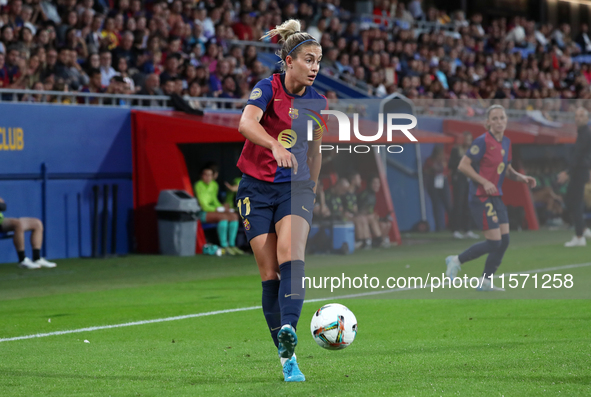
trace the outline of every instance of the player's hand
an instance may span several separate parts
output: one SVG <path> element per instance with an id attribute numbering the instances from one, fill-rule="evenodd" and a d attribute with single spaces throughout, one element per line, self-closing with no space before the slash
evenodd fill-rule
<path id="1" fill-rule="evenodd" d="M 524 178 L 523 182 L 527 184 L 532 189 L 536 187 L 537 183 L 535 179 L 536 178 L 534 178 L 530 176 L 524 176 Z"/>
<path id="2" fill-rule="evenodd" d="M 495 185 L 491 182 L 490 181 L 486 181 L 483 185 L 483 187 L 485 191 L 488 195 L 493 195 L 497 193 L 497 189 Z"/>
<path id="3" fill-rule="evenodd" d="M 293 154 L 286 149 L 279 143 L 273 147 L 272 152 L 274 157 L 277 162 L 278 166 L 285 168 L 294 168 L 294 174 L 297 174 L 298 166 L 297 160 Z"/>
<path id="4" fill-rule="evenodd" d="M 565 171 L 563 171 L 558 174 L 557 182 L 560 184 L 562 184 L 566 182 L 569 178 L 568 173 Z"/>

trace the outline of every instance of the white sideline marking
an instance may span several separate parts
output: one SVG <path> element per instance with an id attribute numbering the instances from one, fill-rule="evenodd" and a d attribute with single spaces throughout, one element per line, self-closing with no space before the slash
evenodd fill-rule
<path id="1" fill-rule="evenodd" d="M 200 313 L 156 319 L 131 322 L 119 324 L 81 328 L 79 329 L 59 331 L 7 338 L 0 338 L 0 342 L 4 342 L 31 339 L 75 333 L 88 332 L 99 330 L 126 327 L 140 325 L 166 322 L 200 317 L 261 309 L 263 306 L 252 306 L 250 307 L 222 310 Z M 344 295 L 334 297 L 320 298 L 307 300 L 303 303 L 311 303 L 329 300 L 344 299 L 398 292 L 419 289 L 417 288 L 408 287 L 404 288 L 390 289 L 382 291 L 376 291 L 364 293 Z M 591 266 L 591 262 L 586 263 L 568 265 L 510 273 L 504 274 L 517 274 L 536 273 L 557 270 Z M 426 289 L 430 285 L 425 285 Z"/>

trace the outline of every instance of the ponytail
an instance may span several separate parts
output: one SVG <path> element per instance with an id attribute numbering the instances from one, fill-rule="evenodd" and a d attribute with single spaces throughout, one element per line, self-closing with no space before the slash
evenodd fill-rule
<path id="1" fill-rule="evenodd" d="M 305 43 L 312 45 L 321 46 L 314 37 L 307 33 L 300 31 L 301 25 L 299 20 L 290 19 L 266 33 L 261 39 L 272 38 L 278 35 L 280 36 L 283 43 L 282 48 L 275 53 L 281 58 L 282 69 L 285 70 L 287 55 L 292 56 L 292 58 L 297 58 L 298 53 L 301 51 L 302 47 L 301 45 Z"/>

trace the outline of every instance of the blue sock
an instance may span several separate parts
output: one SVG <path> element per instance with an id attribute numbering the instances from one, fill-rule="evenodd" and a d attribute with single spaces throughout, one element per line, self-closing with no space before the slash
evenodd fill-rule
<path id="1" fill-rule="evenodd" d="M 228 238 L 229 246 L 234 247 L 236 244 L 236 238 L 239 227 L 238 221 L 234 221 L 229 221 L 228 226 Z"/>
<path id="2" fill-rule="evenodd" d="M 300 260 L 296 260 L 286 262 L 280 265 L 280 271 L 281 279 L 279 291 L 279 303 L 281 310 L 281 325 L 290 324 L 296 329 L 305 297 L 305 288 L 303 288 L 302 282 L 304 275 L 304 262 Z"/>
<path id="3" fill-rule="evenodd" d="M 464 263 L 470 261 L 479 257 L 485 254 L 497 251 L 501 244 L 501 240 L 487 240 L 474 244 L 467 249 L 458 256 L 460 263 Z"/>
<path id="4" fill-rule="evenodd" d="M 504 255 L 509 245 L 509 234 L 505 234 L 501 236 L 501 243 L 499 248 L 495 251 L 490 253 L 487 259 L 483 275 L 485 277 L 489 277 L 496 273 L 502 261 Z"/>
<path id="5" fill-rule="evenodd" d="M 262 304 L 263 312 L 273 339 L 275 346 L 278 347 L 277 333 L 281 327 L 281 312 L 278 297 L 280 284 L 280 280 L 268 280 L 262 282 Z"/>
<path id="6" fill-rule="evenodd" d="M 228 232 L 227 234 L 228 226 L 228 222 L 227 220 L 223 220 L 218 223 L 217 227 L 218 239 L 219 237 L 221 247 L 228 247 Z"/>

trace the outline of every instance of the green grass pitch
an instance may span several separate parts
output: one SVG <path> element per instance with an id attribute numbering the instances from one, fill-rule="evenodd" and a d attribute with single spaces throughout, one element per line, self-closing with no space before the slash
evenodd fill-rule
<path id="1" fill-rule="evenodd" d="M 308 289 L 307 299 L 329 299 L 304 303 L 299 329 L 298 362 L 308 381 L 298 384 L 286 384 L 260 308 L 137 325 L 15 340 L 4 339 L 23 336 L 260 306 L 260 281 L 253 257 L 204 257 L 180 258 L 136 255 L 102 260 L 80 259 L 58 261 L 58 269 L 22 270 L 13 265 L 0 265 L 0 396 L 416 396 L 591 396 L 591 247 L 565 249 L 562 244 L 571 237 L 571 231 L 514 232 L 500 271 L 530 274 L 525 287 L 485 293 L 467 289 L 390 291 L 386 288 L 364 289 Z M 442 276 L 445 256 L 459 253 L 475 240 L 453 241 L 448 234 L 405 235 L 405 246 L 358 252 L 350 256 L 311 256 L 306 260 L 308 277 L 378 277 L 383 283 L 387 277 Z M 309 322 L 317 307 L 332 301 L 347 305 L 356 315 L 360 329 L 354 344 L 342 351 L 326 351 L 317 346 L 310 335 Z M 533 288 L 532 275 L 572 274 L 573 288 Z M 481 274 L 484 257 L 462 267 L 470 277 Z M 378 294 L 346 298 L 338 297 L 370 292 Z"/>

